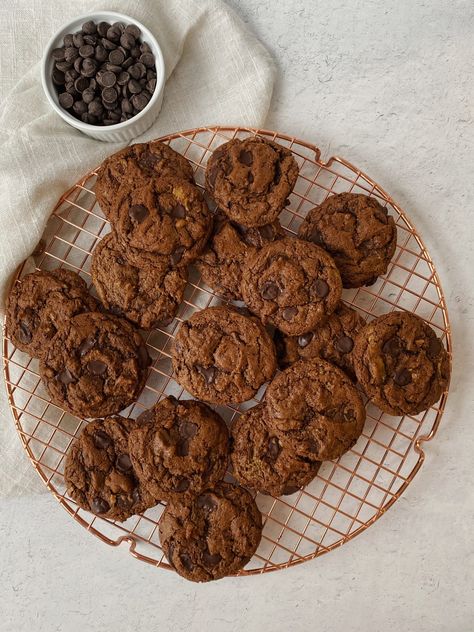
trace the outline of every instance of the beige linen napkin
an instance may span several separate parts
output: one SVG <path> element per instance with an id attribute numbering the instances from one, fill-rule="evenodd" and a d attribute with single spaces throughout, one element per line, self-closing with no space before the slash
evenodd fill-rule
<path id="1" fill-rule="evenodd" d="M 15 76 L 15 64 L 27 57 L 32 49 L 63 22 L 94 8 L 119 11 L 134 17 L 147 26 L 159 40 L 164 55 L 167 77 L 162 110 L 156 122 L 139 140 L 148 140 L 170 132 L 202 125 L 218 124 L 262 126 L 267 112 L 273 88 L 274 66 L 268 54 L 233 11 L 219 0 L 157 0 L 109 1 L 100 7 L 94 2 L 76 2 L 73 7 L 63 5 L 59 17 L 55 11 L 59 4 L 54 0 L 32 0 L 28 10 L 20 0 L 9 0 L 0 10 L 0 41 L 2 45 L 0 86 L 15 85 L 0 106 L 0 303 L 3 307 L 9 281 L 17 266 L 32 252 L 40 238 L 51 210 L 60 195 L 82 175 L 102 161 L 104 157 L 118 149 L 120 145 L 91 140 L 67 125 L 49 108 L 40 83 L 40 66 L 38 62 L 22 77 Z M 22 450 L 7 403 L 2 375 L 0 402 L 0 496 L 43 490 L 42 485 Z"/>

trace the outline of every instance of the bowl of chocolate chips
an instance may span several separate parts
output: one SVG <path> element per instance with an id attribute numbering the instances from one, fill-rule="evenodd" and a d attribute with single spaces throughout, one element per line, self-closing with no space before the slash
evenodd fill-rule
<path id="1" fill-rule="evenodd" d="M 45 51 L 42 66 L 42 83 L 47 98 L 54 110 L 69 124 L 84 133 L 99 140 L 115 142 L 126 142 L 145 132 L 155 120 L 161 108 L 165 78 L 165 70 L 162 52 L 156 39 L 149 30 L 135 19 L 119 13 L 104 11 L 76 18 L 58 31 L 50 41 Z"/>

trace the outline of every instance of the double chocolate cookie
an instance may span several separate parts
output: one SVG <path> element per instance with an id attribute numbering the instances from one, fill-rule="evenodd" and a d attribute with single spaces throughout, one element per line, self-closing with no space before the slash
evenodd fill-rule
<path id="1" fill-rule="evenodd" d="M 373 320 L 361 330 L 356 340 L 353 354 L 357 378 L 368 396 L 381 410 L 393 415 L 416 414 L 426 410 L 436 402 L 447 388 L 450 374 L 450 365 L 447 352 L 431 327 L 423 320 L 414 314 L 399 311 L 395 311 Z"/>
<path id="2" fill-rule="evenodd" d="M 215 223 L 215 227 L 213 235 L 206 249 L 197 262 L 196 266 L 199 271 L 204 282 L 218 294 L 229 300 L 242 300 L 241 287 L 243 265 L 248 254 L 256 249 L 260 249 L 264 244 L 272 242 L 283 237 L 285 233 L 278 221 L 263 226 L 250 228 L 217 217 Z"/>
<path id="3" fill-rule="evenodd" d="M 178 498 L 188 493 L 197 494 L 223 478 L 227 467 L 229 438 L 226 424 L 219 415 L 203 403 L 191 400 L 179 401 L 173 397 L 168 397 L 140 415 L 137 421 L 143 423 L 130 433 L 130 454 L 134 468 L 142 484 L 155 499 L 168 500 Z"/>
<path id="4" fill-rule="evenodd" d="M 92 257 L 91 274 L 100 299 L 105 308 L 116 315 L 124 316 L 139 327 L 146 330 L 168 323 L 173 319 L 183 298 L 186 281 L 186 271 L 182 269 L 171 269 L 164 257 L 151 264 L 146 257 L 137 252 L 133 264 L 128 262 L 114 235 L 110 233 L 103 238 L 95 248 Z"/>
<path id="5" fill-rule="evenodd" d="M 268 425 L 286 434 L 294 440 L 297 447 L 297 453 L 304 458 L 310 458 L 314 460 L 331 460 L 339 457 L 354 445 L 362 432 L 365 420 L 365 408 L 359 393 L 350 379 L 341 369 L 319 358 L 308 360 L 300 360 L 276 376 L 268 386 L 265 396 L 265 401 L 268 411 Z"/>
<path id="6" fill-rule="evenodd" d="M 13 288 L 9 296 L 6 309 L 6 330 L 14 345 L 33 357 L 40 358 L 44 357 L 55 334 L 69 318 L 77 314 L 97 309 L 97 302 L 89 295 L 86 283 L 78 274 L 69 270 L 59 268 L 49 272 L 39 271 L 26 275 Z"/>
<path id="7" fill-rule="evenodd" d="M 47 355 L 40 363 L 40 375 L 53 401 L 73 414 L 82 417 L 102 417 L 116 413 L 135 401 L 145 384 L 149 357 L 144 343 L 138 332 L 126 320 L 96 312 L 91 312 L 74 316 L 64 323 L 49 345 Z"/>
<path id="8" fill-rule="evenodd" d="M 273 342 L 263 326 L 257 319 L 243 315 L 234 309 L 224 306 L 207 308 L 192 315 L 190 319 L 183 323 L 176 337 L 173 352 L 173 366 L 176 380 L 195 397 L 211 403 L 224 404 L 243 402 L 253 397 L 261 386 L 272 377 L 276 369 L 276 356 Z"/>
<path id="9" fill-rule="evenodd" d="M 319 206 L 311 210 L 301 225 L 299 232 L 300 238 L 310 241 L 325 249 L 333 256 L 340 272 L 344 288 L 353 288 L 374 283 L 378 276 L 384 274 L 395 251 L 397 234 L 394 219 L 375 198 L 360 194 L 342 193 L 329 197 Z"/>
<path id="10" fill-rule="evenodd" d="M 166 178 L 154 179 L 128 187 L 121 187 L 116 202 L 116 218 L 113 223 L 119 243 L 124 247 L 128 261 L 138 264 L 146 256 L 153 264 L 166 256 L 171 266 L 186 265 L 195 259 L 203 250 L 212 228 L 212 217 L 199 189 L 194 185 L 184 179 L 170 176 Z"/>
<path id="11" fill-rule="evenodd" d="M 133 515 L 144 511 L 156 503 L 145 487 L 139 483 L 130 460 L 128 444 L 130 432 L 139 425 L 133 420 L 117 416 L 95 421 L 88 424 L 68 452 L 65 467 L 65 479 L 69 496 L 82 508 L 105 518 L 123 521 Z"/>
<path id="12" fill-rule="evenodd" d="M 270 427 L 266 405 L 260 404 L 240 416 L 234 423 L 231 430 L 232 445 L 231 456 L 234 477 L 239 483 L 262 493 L 278 496 L 295 493 L 299 489 L 305 486 L 316 476 L 320 466 L 320 461 L 307 459 L 299 454 L 296 444 L 296 439 L 289 434 Z"/>
<path id="13" fill-rule="evenodd" d="M 262 530 L 262 517 L 251 495 L 244 488 L 220 482 L 196 496 L 188 495 L 184 500 L 169 502 L 160 521 L 159 528 L 161 545 L 169 562 L 180 575 L 190 580 L 200 582 L 215 580 L 237 572 L 246 565 L 255 552 L 260 542 Z"/>
<path id="14" fill-rule="evenodd" d="M 206 172 L 206 186 L 220 208 L 230 219 L 248 227 L 265 225 L 274 222 L 285 205 L 286 201 L 296 182 L 298 174 L 298 166 L 290 150 L 275 143 L 259 137 L 252 137 L 242 140 L 234 139 L 218 147 L 213 153 L 208 162 Z"/>
<path id="15" fill-rule="evenodd" d="M 360 314 L 341 301 L 338 306 L 328 319 L 320 325 L 313 331 L 297 336 L 287 336 L 276 330 L 275 335 L 275 341 L 279 363 L 283 369 L 300 359 L 309 359 L 315 357 L 320 357 L 334 364 L 344 370 L 351 378 L 355 379 L 353 356 L 354 341 L 361 328 L 365 325 L 365 321 Z"/>
<path id="16" fill-rule="evenodd" d="M 153 141 L 148 143 L 134 144 L 123 149 L 108 157 L 101 165 L 98 171 L 95 192 L 97 200 L 103 212 L 109 220 L 115 220 L 116 200 L 121 187 L 129 188 L 146 184 L 151 178 L 171 176 L 178 177 L 193 182 L 193 171 L 191 165 L 186 158 L 167 145 L 158 141 Z"/>
<path id="17" fill-rule="evenodd" d="M 332 258 L 322 248 L 296 238 L 286 238 L 268 244 L 249 254 L 245 262 L 242 284 L 242 294 L 249 309 L 261 318 L 264 323 L 270 323 L 288 335 L 298 336 L 313 330 L 333 312 L 340 300 L 342 287 L 339 273 Z"/>

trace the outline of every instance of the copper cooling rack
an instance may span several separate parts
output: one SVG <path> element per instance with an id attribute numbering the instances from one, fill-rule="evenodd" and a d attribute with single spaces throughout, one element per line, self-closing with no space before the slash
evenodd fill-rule
<path id="1" fill-rule="evenodd" d="M 323 554 L 355 537 L 377 520 L 400 496 L 413 479 L 424 461 L 423 443 L 434 438 L 448 397 L 446 392 L 437 405 L 417 416 L 391 417 L 370 405 L 363 434 L 352 450 L 336 461 L 324 463 L 316 479 L 304 489 L 290 496 L 276 498 L 258 494 L 256 500 L 265 521 L 261 546 L 241 575 L 262 573 L 295 565 Z M 398 245 L 387 275 L 370 287 L 344 291 L 342 298 L 369 319 L 395 309 L 406 309 L 419 315 L 429 322 L 451 352 L 449 321 L 442 289 L 432 261 L 422 241 L 406 215 L 374 181 L 344 159 L 334 157 L 323 163 L 318 148 L 311 144 L 280 133 L 245 128 L 215 127 L 195 129 L 166 136 L 161 139 L 186 156 L 194 166 L 196 182 L 202 187 L 206 162 L 214 148 L 232 138 L 258 135 L 275 140 L 291 149 L 300 167 L 300 174 L 289 205 L 281 214 L 281 224 L 293 235 L 308 211 L 332 193 L 351 191 L 375 196 L 395 218 L 398 230 Z M 97 517 L 81 509 L 66 495 L 63 474 L 66 451 L 86 422 L 70 415 L 52 403 L 39 378 L 37 362 L 15 348 L 4 334 L 3 341 L 4 369 L 10 405 L 22 443 L 36 471 L 56 498 L 75 520 L 105 543 L 115 546 L 126 543 L 134 557 L 159 567 L 170 568 L 160 546 L 157 525 L 163 509 L 162 504 L 122 523 Z M 34 268 L 47 270 L 62 266 L 77 271 L 90 283 L 91 251 L 110 228 L 95 200 L 94 189 L 96 173 L 91 171 L 60 198 L 47 225 L 42 251 L 34 257 L 34 264 L 25 263 L 18 271 L 15 282 L 21 282 L 22 275 Z M 135 417 L 163 396 L 190 397 L 173 379 L 170 358 L 171 342 L 180 324 L 196 310 L 223 302 L 200 280 L 196 271 L 191 269 L 184 301 L 175 319 L 168 327 L 147 333 L 146 339 L 153 362 L 146 386 L 138 401 L 123 414 Z M 262 397 L 262 390 L 254 400 L 238 407 L 216 407 L 217 411 L 229 422 Z"/>

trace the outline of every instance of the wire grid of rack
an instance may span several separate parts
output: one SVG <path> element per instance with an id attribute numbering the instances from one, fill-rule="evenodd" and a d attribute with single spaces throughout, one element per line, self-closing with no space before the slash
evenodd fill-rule
<path id="1" fill-rule="evenodd" d="M 263 573 L 297 564 L 323 554 L 355 537 L 379 518 L 400 496 L 419 470 L 424 460 L 423 443 L 433 438 L 440 422 L 447 398 L 447 391 L 435 406 L 416 416 L 394 417 L 384 414 L 369 403 L 364 431 L 354 448 L 334 462 L 325 462 L 313 482 L 293 495 L 279 498 L 257 494 L 256 501 L 264 517 L 263 537 L 257 552 L 240 575 Z M 193 165 L 198 186 L 203 187 L 206 163 L 214 148 L 232 138 L 259 135 L 290 148 L 300 167 L 299 179 L 279 220 L 290 235 L 295 233 L 308 211 L 331 194 L 348 191 L 375 196 L 395 218 L 398 232 L 398 246 L 386 275 L 371 286 L 343 291 L 343 299 L 368 319 L 396 309 L 410 310 L 429 322 L 451 353 L 449 321 L 442 289 L 433 263 L 422 241 L 406 215 L 373 180 L 345 160 L 334 156 L 324 163 L 316 146 L 286 135 L 265 130 L 225 127 L 204 127 L 166 136 L 161 139 L 186 156 Z M 125 542 L 133 556 L 159 567 L 170 568 L 160 546 L 157 527 L 164 505 L 160 505 L 120 523 L 98 517 L 79 508 L 66 494 L 63 473 L 66 452 L 87 421 L 76 418 L 53 404 L 39 378 L 37 362 L 14 347 L 3 332 L 4 370 L 10 404 L 22 443 L 34 467 L 51 492 L 76 521 L 107 544 L 117 546 Z M 40 247 L 32 260 L 25 262 L 18 271 L 14 282 L 21 282 L 21 276 L 35 269 L 49 270 L 62 266 L 78 271 L 90 285 L 91 253 L 96 244 L 110 229 L 95 199 L 94 188 L 96 173 L 91 171 L 62 196 L 53 210 Z M 147 383 L 138 401 L 122 414 L 135 417 L 163 396 L 190 397 L 173 379 L 170 353 L 173 338 L 181 322 L 197 310 L 224 302 L 203 283 L 195 270 L 191 268 L 184 300 L 174 321 L 168 326 L 145 333 L 145 338 L 153 361 Z M 239 413 L 260 401 L 264 391 L 263 387 L 253 400 L 238 407 L 214 406 L 229 424 Z"/>

